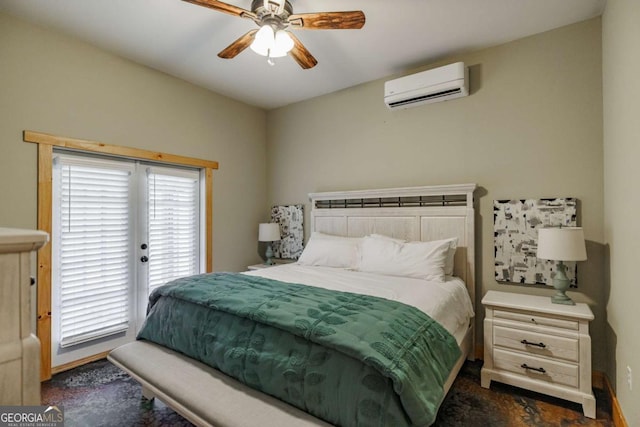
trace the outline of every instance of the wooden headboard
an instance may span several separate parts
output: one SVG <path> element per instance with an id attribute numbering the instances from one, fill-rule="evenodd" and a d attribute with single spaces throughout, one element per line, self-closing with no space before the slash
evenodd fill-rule
<path id="1" fill-rule="evenodd" d="M 456 237 L 458 241 L 454 265 L 454 274 L 465 281 L 471 300 L 475 308 L 475 274 L 474 209 L 473 194 L 476 184 L 462 184 L 460 185 L 448 185 L 349 191 L 313 193 L 309 194 L 312 205 L 310 230 L 329 234 L 353 237 L 359 237 L 374 233 L 414 241 L 425 241 Z"/>

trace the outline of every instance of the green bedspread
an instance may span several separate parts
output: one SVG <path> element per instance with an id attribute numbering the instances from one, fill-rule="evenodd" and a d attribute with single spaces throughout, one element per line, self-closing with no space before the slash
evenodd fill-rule
<path id="1" fill-rule="evenodd" d="M 461 352 L 455 340 L 442 326 L 418 309 L 398 302 L 370 296 L 329 290 L 234 273 L 213 273 L 178 279 L 157 289 L 151 294 L 147 318 L 138 336 L 173 349 L 216 368 L 250 386 L 287 402 L 335 425 L 354 426 L 431 425 L 443 396 L 442 387 Z"/>

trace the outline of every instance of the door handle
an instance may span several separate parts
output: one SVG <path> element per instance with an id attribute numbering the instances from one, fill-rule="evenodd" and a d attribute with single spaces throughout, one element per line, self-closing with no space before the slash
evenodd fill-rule
<path id="1" fill-rule="evenodd" d="M 148 262 L 149 258 L 146 256 L 142 256 L 140 259 L 140 261 L 144 263 Z"/>

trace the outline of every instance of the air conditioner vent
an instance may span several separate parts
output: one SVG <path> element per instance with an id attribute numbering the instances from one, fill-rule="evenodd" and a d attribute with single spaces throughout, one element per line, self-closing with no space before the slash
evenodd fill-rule
<path id="1" fill-rule="evenodd" d="M 457 89 L 452 89 L 434 93 L 421 96 L 415 97 L 400 101 L 390 102 L 389 105 L 391 108 L 396 107 L 403 105 L 415 103 L 436 98 L 445 97 L 455 94 L 461 94 L 461 88 L 455 88 Z"/>

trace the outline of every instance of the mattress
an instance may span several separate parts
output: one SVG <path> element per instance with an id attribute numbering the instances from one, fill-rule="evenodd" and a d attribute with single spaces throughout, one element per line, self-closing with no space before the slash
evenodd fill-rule
<path id="1" fill-rule="evenodd" d="M 465 283 L 459 277 L 447 276 L 445 282 L 434 282 L 413 278 L 381 275 L 344 269 L 327 267 L 306 266 L 290 263 L 243 273 L 291 283 L 296 283 L 341 291 L 364 294 L 401 302 L 419 309 L 441 324 L 446 330 L 454 336 L 459 345 L 468 328 L 470 320 L 474 315 L 473 307 Z"/>

